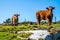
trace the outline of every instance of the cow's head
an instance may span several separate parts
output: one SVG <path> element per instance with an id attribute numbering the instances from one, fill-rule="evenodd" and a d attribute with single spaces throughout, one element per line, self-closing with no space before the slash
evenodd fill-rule
<path id="1" fill-rule="evenodd" d="M 14 14 L 14 16 L 18 16 L 17 17 L 21 15 L 19 14 Z"/>
<path id="2" fill-rule="evenodd" d="M 55 7 L 50 6 L 45 9 L 51 10 L 55 9 Z"/>

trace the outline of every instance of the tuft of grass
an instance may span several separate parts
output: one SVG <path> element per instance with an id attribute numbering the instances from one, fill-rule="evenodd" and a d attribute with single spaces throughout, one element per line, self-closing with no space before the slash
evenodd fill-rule
<path id="1" fill-rule="evenodd" d="M 45 40 L 41 38 L 40 38 L 39 40 Z"/>
<path id="2" fill-rule="evenodd" d="M 7 32 L 0 32 L 0 40 L 12 40 L 13 38 L 11 37 L 15 36 L 14 39 L 17 35 L 18 34 L 14 34 Z"/>
<path id="3" fill-rule="evenodd" d="M 27 38 L 33 33 L 27 32 L 28 33 L 23 32 L 22 31 L 19 35 L 19 37 L 26 38 Z"/>

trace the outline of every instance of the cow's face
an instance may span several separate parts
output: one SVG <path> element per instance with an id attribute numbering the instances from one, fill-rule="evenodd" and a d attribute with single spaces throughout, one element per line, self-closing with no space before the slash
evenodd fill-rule
<path id="1" fill-rule="evenodd" d="M 55 9 L 55 7 L 50 6 L 45 9 L 51 10 Z"/>

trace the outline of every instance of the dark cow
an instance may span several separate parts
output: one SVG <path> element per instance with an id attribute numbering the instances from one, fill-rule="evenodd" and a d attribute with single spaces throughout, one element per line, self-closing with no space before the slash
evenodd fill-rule
<path id="1" fill-rule="evenodd" d="M 12 17 L 12 24 L 13 26 L 17 26 L 18 24 L 18 16 L 21 16 L 18 14 L 14 14 Z"/>
<path id="2" fill-rule="evenodd" d="M 52 12 L 54 8 L 55 7 L 50 6 L 45 9 L 47 10 L 40 10 L 36 12 L 36 16 L 38 25 L 40 25 L 41 20 L 48 20 L 49 25 L 51 25 L 53 16 L 53 12 Z"/>

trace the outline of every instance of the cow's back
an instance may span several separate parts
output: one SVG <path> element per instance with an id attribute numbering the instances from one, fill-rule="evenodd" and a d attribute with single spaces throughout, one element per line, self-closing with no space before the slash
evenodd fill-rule
<path id="1" fill-rule="evenodd" d="M 40 16 L 41 19 L 45 20 L 51 15 L 53 15 L 47 10 L 40 10 L 38 11 L 37 11 L 36 15 Z"/>

